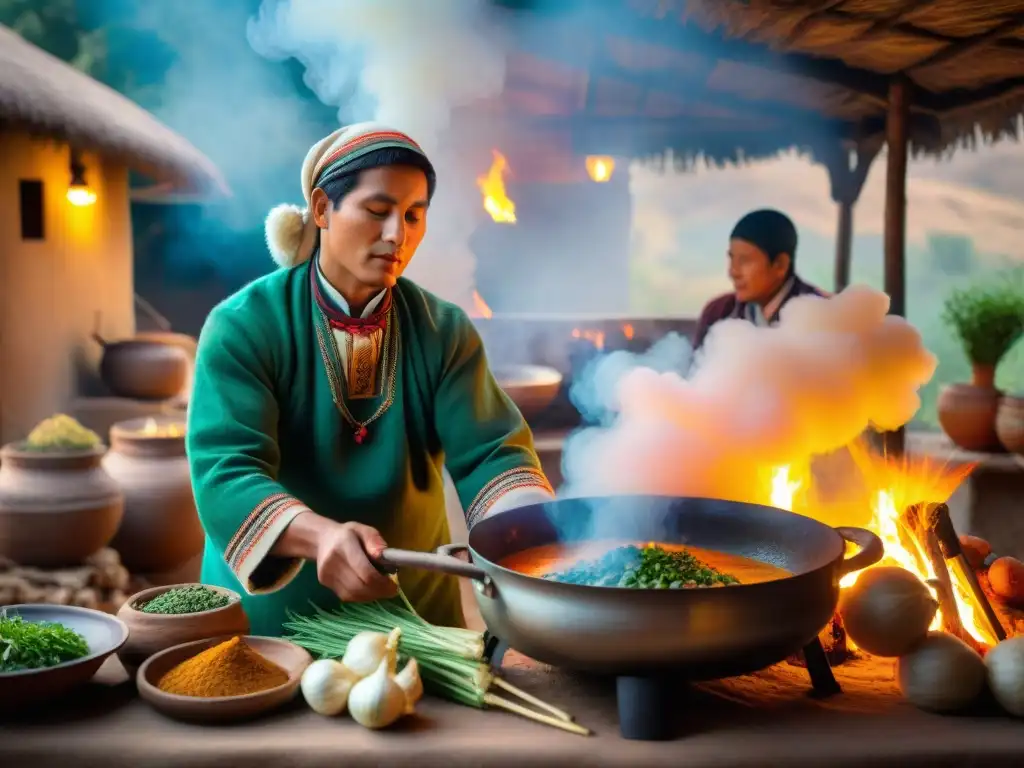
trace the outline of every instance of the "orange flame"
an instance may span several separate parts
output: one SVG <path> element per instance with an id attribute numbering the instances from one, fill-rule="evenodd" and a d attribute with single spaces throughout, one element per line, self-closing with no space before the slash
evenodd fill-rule
<path id="1" fill-rule="evenodd" d="M 483 196 L 483 207 L 495 222 L 511 224 L 516 222 L 515 204 L 506 194 L 504 178 L 508 170 L 508 162 L 504 155 L 496 150 L 492 150 L 493 156 L 493 161 L 487 173 L 476 180 Z"/>
<path id="2" fill-rule="evenodd" d="M 624 323 L 622 327 L 622 333 L 626 340 L 631 340 L 634 338 L 635 332 L 633 325 L 628 323 Z"/>
<path id="3" fill-rule="evenodd" d="M 603 350 L 605 341 L 605 332 L 596 330 L 582 330 L 578 328 L 572 330 L 572 338 L 584 340 L 590 342 L 597 350 Z"/>
<path id="4" fill-rule="evenodd" d="M 860 443 L 850 445 L 851 454 L 872 493 L 872 518 L 867 526 L 882 539 L 886 555 L 879 564 L 904 568 L 925 581 L 937 577 L 934 568 L 915 533 L 909 529 L 901 518 L 900 512 L 910 505 L 924 501 L 946 501 L 975 467 L 969 464 L 951 468 L 918 458 L 897 460 L 875 454 Z M 993 647 L 997 641 L 974 597 L 970 584 L 954 562 L 948 562 L 948 568 L 960 620 L 965 629 L 976 641 Z M 771 479 L 771 502 L 773 506 L 814 516 L 813 511 L 800 508 L 808 505 L 803 497 L 809 478 L 792 477 L 791 466 L 774 469 Z M 861 572 L 847 574 L 839 585 L 845 589 L 855 584 Z M 937 613 L 931 629 L 940 629 L 942 625 L 941 613 Z"/>
<path id="5" fill-rule="evenodd" d="M 585 167 L 592 181 L 599 183 L 603 183 L 610 180 L 614 171 L 615 165 L 615 159 L 609 156 L 588 156 L 585 160 Z"/>
<path id="6" fill-rule="evenodd" d="M 159 424 L 156 419 L 149 417 L 145 421 L 141 429 L 138 430 L 138 434 L 148 437 L 180 437 L 184 435 L 185 431 L 183 424 L 175 423 Z"/>
<path id="7" fill-rule="evenodd" d="M 470 317 L 481 318 L 490 318 L 494 315 L 491 309 L 478 292 L 474 290 L 472 294 L 472 306 L 469 313 Z"/>

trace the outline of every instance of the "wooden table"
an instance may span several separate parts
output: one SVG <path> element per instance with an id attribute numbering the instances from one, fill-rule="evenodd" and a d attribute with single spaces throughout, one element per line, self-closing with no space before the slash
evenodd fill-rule
<path id="1" fill-rule="evenodd" d="M 892 662 L 866 659 L 836 669 L 845 694 L 822 702 L 810 698 L 804 670 L 784 664 L 757 675 L 679 690 L 679 739 L 660 743 L 625 741 L 618 736 L 614 700 L 607 683 L 570 676 L 513 656 L 506 662 L 508 680 L 569 711 L 597 734 L 588 738 L 567 734 L 501 712 L 481 711 L 431 699 L 424 700 L 416 717 L 388 732 L 367 732 L 345 717 L 333 720 L 314 715 L 301 703 L 257 721 L 233 726 L 196 726 L 168 721 L 140 701 L 117 664 L 106 664 L 97 681 L 81 691 L 71 703 L 0 725 L 0 765 L 66 768 L 265 768 L 330 768 L 378 765 L 480 766 L 607 766 L 684 765 L 690 768 L 799 768 L 862 768 L 867 765 L 929 768 L 1012 765 L 1024 756 L 1024 723 L 1000 716 L 945 717 L 919 712 L 904 702 L 894 686 Z"/>

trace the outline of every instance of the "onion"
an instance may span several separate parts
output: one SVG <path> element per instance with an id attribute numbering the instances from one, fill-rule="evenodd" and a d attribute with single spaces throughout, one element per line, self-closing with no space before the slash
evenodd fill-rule
<path id="1" fill-rule="evenodd" d="M 897 674 L 900 690 L 910 702 L 919 708 L 936 712 L 952 712 L 966 708 L 976 700 L 984 688 L 986 679 L 986 665 L 978 653 L 956 637 L 942 632 L 932 632 L 912 652 L 899 659 Z"/>
<path id="2" fill-rule="evenodd" d="M 883 566 L 870 569 L 861 574 L 853 586 L 843 591 L 840 598 L 839 611 L 845 628 L 851 640 L 866 652 L 881 657 L 898 657 L 908 652 L 925 637 L 939 605 L 925 584 L 909 571 L 897 567 Z"/>
<path id="3" fill-rule="evenodd" d="M 1024 635 L 1004 640 L 986 654 L 985 661 L 987 669 L 989 686 L 996 700 L 1008 712 L 1019 717 L 1024 717 Z"/>

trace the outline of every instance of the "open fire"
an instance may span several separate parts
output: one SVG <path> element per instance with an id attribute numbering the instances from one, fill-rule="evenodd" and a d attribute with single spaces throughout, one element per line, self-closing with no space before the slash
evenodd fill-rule
<path id="1" fill-rule="evenodd" d="M 483 206 L 494 222 L 502 224 L 513 224 L 517 221 L 515 204 L 506 192 L 504 180 L 508 170 L 508 162 L 505 156 L 497 150 L 493 150 L 493 161 L 486 174 L 478 178 L 477 182 L 483 197 Z"/>
<path id="2" fill-rule="evenodd" d="M 998 640 L 972 587 L 969 577 L 956 560 L 943 560 L 936 547 L 929 542 L 929 533 L 908 510 L 923 502 L 945 502 L 973 469 L 973 465 L 950 467 L 936 464 L 925 459 L 896 459 L 878 455 L 859 442 L 850 446 L 850 453 L 864 479 L 870 500 L 871 518 L 864 526 L 876 533 L 884 542 L 885 556 L 879 565 L 897 566 L 914 574 L 928 585 L 941 605 L 930 628 L 959 635 L 979 646 L 993 647 Z M 802 473 L 785 465 L 771 472 L 771 502 L 773 506 L 817 518 L 810 470 Z M 855 584 L 862 571 L 845 576 L 840 584 L 843 589 Z"/>

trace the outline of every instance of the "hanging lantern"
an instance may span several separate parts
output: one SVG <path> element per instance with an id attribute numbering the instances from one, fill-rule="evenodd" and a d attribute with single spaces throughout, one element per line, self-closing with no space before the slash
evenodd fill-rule
<path id="1" fill-rule="evenodd" d="M 586 168 L 589 175 L 593 182 L 602 183 L 609 181 L 614 171 L 615 163 L 614 158 L 607 156 L 588 156 L 585 161 Z"/>
<path id="2" fill-rule="evenodd" d="M 76 151 L 72 151 L 70 164 L 71 180 L 66 195 L 68 202 L 77 207 L 89 206 L 95 203 L 97 198 L 96 193 L 89 186 L 85 177 L 85 167 Z"/>

